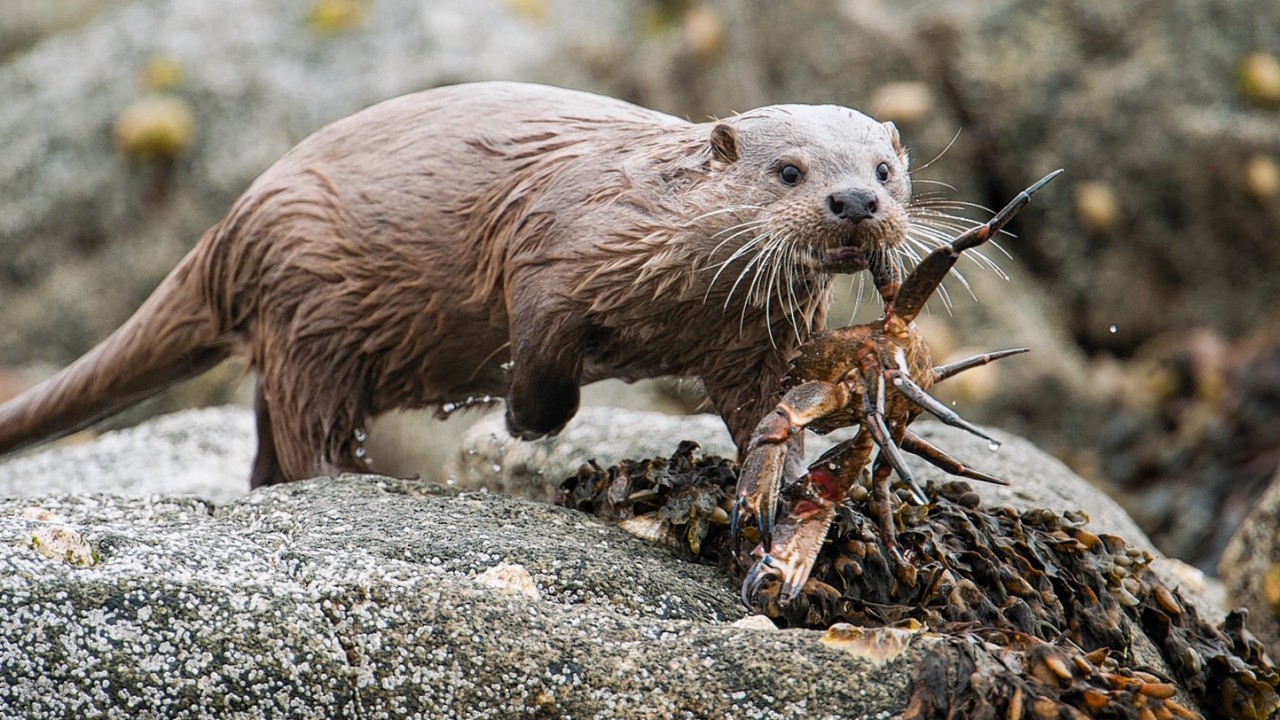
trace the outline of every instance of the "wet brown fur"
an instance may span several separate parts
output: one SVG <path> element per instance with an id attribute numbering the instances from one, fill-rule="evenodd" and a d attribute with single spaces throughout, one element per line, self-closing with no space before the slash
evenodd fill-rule
<path id="1" fill-rule="evenodd" d="M 358 434 L 375 415 L 392 409 L 435 406 L 477 395 L 507 396 L 509 425 L 527 437 L 558 431 L 577 409 L 578 385 L 607 377 L 686 376 L 700 378 L 740 446 L 777 391 L 776 383 L 798 343 L 822 324 L 828 298 L 822 251 L 844 245 L 872 249 L 896 241 L 905 231 L 909 179 L 893 128 L 839 106 L 775 106 L 700 125 L 600 96 L 534 85 L 485 83 L 437 89 L 398 98 L 335 122 L 303 141 L 255 181 L 128 322 L 72 366 L 0 408 L 0 454 L 69 433 L 239 353 L 258 374 L 259 451 L 252 478 L 254 486 L 338 471 L 366 471 Z M 749 302 L 752 276 L 733 286 L 753 254 L 742 254 L 713 282 L 719 265 L 758 232 L 732 235 L 752 220 L 801 249 L 788 260 L 790 290 L 775 278 Z M 894 181 L 880 188 L 884 218 L 855 229 L 830 217 L 824 200 L 832 190 L 868 184 L 881 161 L 893 163 Z M 776 177 L 779 162 L 803 163 L 807 182 L 789 189 Z"/>

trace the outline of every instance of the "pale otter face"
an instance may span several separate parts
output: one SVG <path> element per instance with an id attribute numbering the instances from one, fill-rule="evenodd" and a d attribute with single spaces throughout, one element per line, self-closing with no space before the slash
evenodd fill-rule
<path id="1" fill-rule="evenodd" d="M 851 272 L 865 267 L 867 253 L 892 248 L 904 241 L 909 225 L 907 209 L 911 194 L 908 159 L 893 123 L 880 123 L 852 109 L 836 106 L 783 105 L 764 108 L 722 122 L 712 132 L 713 151 L 735 161 L 725 165 L 725 173 L 766 191 L 759 204 L 760 234 L 771 235 L 771 245 L 786 248 L 786 261 L 826 272 Z"/>
<path id="2" fill-rule="evenodd" d="M 719 225 L 706 230 L 715 247 L 708 253 L 714 272 L 705 297 L 721 299 L 726 308 L 740 303 L 744 322 L 749 307 L 763 308 L 767 320 L 775 307 L 800 337 L 823 305 L 829 275 L 866 270 L 880 258 L 896 256 L 908 238 L 911 182 L 907 172 L 907 154 L 892 123 L 881 123 L 853 110 L 837 106 L 784 105 L 761 108 L 714 125 L 709 134 L 709 168 L 716 180 L 708 185 L 723 194 L 716 209 L 702 216 Z"/>

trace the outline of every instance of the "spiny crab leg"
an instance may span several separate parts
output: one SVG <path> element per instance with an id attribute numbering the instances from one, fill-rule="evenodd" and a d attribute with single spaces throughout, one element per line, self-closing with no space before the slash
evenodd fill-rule
<path id="1" fill-rule="evenodd" d="M 907 375 L 898 369 L 889 369 L 885 373 L 896 390 L 911 400 L 918 406 L 932 414 L 945 424 L 960 428 L 972 434 L 987 440 L 991 444 L 993 449 L 998 449 L 1000 442 L 976 426 L 964 419 L 957 413 L 930 395 Z"/>
<path id="2" fill-rule="evenodd" d="M 1029 352 L 1029 348 L 1014 348 L 1001 351 L 979 354 L 951 363 L 933 368 L 934 384 L 938 383 L 966 370 L 985 365 L 996 360 L 1013 355 Z"/>
<path id="3" fill-rule="evenodd" d="M 1030 196 L 1064 171 L 1060 169 L 1049 174 L 1019 194 L 989 221 L 966 231 L 950 242 L 937 248 L 922 260 L 902 283 L 886 310 L 886 315 L 895 314 L 905 323 L 910 323 L 918 314 L 965 250 L 982 245 L 998 232 L 1024 207 L 1030 202 Z"/>
<path id="4" fill-rule="evenodd" d="M 902 456 L 884 419 L 884 405 L 885 383 L 883 374 L 878 376 L 876 396 L 874 402 L 868 394 L 864 394 L 864 412 L 866 424 L 871 436 L 889 463 L 911 490 L 915 500 L 922 505 L 927 504 L 928 500 L 923 490 L 918 484 Z M 887 488 L 883 494 L 887 497 Z"/>
<path id="5" fill-rule="evenodd" d="M 1009 483 L 1003 480 L 972 469 L 964 465 L 953 457 L 913 433 L 907 432 L 900 443 L 901 449 L 916 455 L 949 474 L 1007 487 Z"/>

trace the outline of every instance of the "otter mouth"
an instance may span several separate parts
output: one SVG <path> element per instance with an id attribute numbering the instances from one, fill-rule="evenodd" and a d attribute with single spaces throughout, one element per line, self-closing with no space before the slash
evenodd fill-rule
<path id="1" fill-rule="evenodd" d="M 877 251 L 855 244 L 849 244 L 838 247 L 817 251 L 816 264 L 820 271 L 832 274 L 853 274 L 869 268 L 871 256 Z"/>

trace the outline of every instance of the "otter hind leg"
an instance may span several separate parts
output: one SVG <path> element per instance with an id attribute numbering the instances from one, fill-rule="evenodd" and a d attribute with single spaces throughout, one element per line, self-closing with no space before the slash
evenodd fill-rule
<path id="1" fill-rule="evenodd" d="M 254 405 L 258 446 L 250 478 L 250 489 L 287 482 L 279 463 L 276 451 L 269 408 L 264 395 L 263 383 L 259 382 L 255 392 L 255 400 Z"/>
<path id="2" fill-rule="evenodd" d="M 346 378 L 295 369 L 289 373 L 264 374 L 255 402 L 259 437 L 259 447 L 251 481 L 253 487 L 305 479 L 322 475 L 371 472 L 365 450 L 366 424 L 369 414 L 368 395 L 359 389 L 366 383 L 350 381 Z"/>

